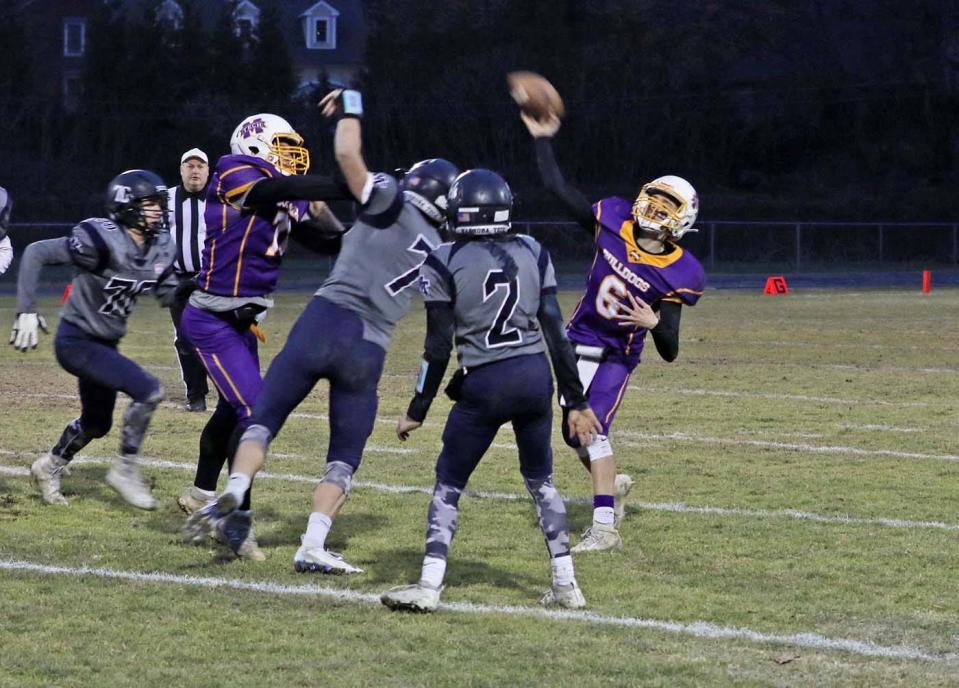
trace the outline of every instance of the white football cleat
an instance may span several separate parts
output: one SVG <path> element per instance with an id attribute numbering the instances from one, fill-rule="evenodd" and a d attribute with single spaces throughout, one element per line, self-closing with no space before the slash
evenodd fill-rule
<path id="1" fill-rule="evenodd" d="M 156 501 L 152 495 L 149 488 L 143 480 L 138 463 L 128 459 L 116 458 L 106 476 L 106 482 L 118 492 L 127 502 L 136 507 L 150 511 L 156 507 Z"/>
<path id="2" fill-rule="evenodd" d="M 578 609 L 586 606 L 586 600 L 581 590 L 575 581 L 569 585 L 561 586 L 553 585 L 545 594 L 540 601 L 543 606 L 548 607 L 553 607 L 557 606 L 569 609 Z"/>
<path id="3" fill-rule="evenodd" d="M 616 474 L 614 484 L 614 525 L 618 528 L 625 516 L 625 501 L 634 484 L 632 477 L 626 474 Z"/>
<path id="4" fill-rule="evenodd" d="M 397 586 L 392 588 L 381 595 L 380 602 L 392 610 L 401 610 L 422 613 L 428 613 L 436 610 L 442 588 L 436 589 L 419 583 L 407 585 Z"/>
<path id="5" fill-rule="evenodd" d="M 46 453 L 36 460 L 31 466 L 31 475 L 40 492 L 42 500 L 46 503 L 52 505 L 69 505 L 67 500 L 60 491 L 60 477 L 68 463 L 62 458 L 51 453 Z"/>
<path id="6" fill-rule="evenodd" d="M 623 549 L 623 543 L 617 529 L 614 525 L 594 524 L 584 532 L 582 539 L 578 544 L 571 549 L 571 553 L 578 553 L 593 552 L 615 550 L 619 551 Z"/>
<path id="7" fill-rule="evenodd" d="M 200 510 L 215 499 L 215 493 L 206 491 L 191 485 L 184 490 L 176 499 L 177 504 L 182 511 L 188 515 Z"/>
<path id="8" fill-rule="evenodd" d="M 322 548 L 311 548 L 301 545 L 294 556 L 294 569 L 298 572 L 320 573 L 333 575 L 362 573 L 363 569 L 349 564 L 338 554 Z"/>

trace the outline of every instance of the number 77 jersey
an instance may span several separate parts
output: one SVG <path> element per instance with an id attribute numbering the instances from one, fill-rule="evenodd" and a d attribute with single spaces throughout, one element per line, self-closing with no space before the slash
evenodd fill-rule
<path id="1" fill-rule="evenodd" d="M 622 326 L 618 316 L 620 303 L 629 304 L 627 293 L 655 308 L 662 301 L 670 301 L 690 306 L 695 305 L 703 293 L 705 278 L 702 266 L 694 256 L 675 243 L 667 242 L 665 253 L 655 254 L 642 250 L 635 241 L 630 201 L 615 197 L 601 200 L 593 206 L 597 223 L 596 238 L 596 254 L 588 275 L 586 291 L 567 325 L 568 337 L 577 344 L 603 347 L 623 355 L 634 365 L 639 362 L 647 329 Z"/>

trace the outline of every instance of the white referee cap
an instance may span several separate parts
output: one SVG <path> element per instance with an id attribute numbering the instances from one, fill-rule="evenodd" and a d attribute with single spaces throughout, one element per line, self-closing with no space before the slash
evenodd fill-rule
<path id="1" fill-rule="evenodd" d="M 198 148 L 192 148 L 184 153 L 181 157 L 181 164 L 185 163 L 188 159 L 194 158 L 198 159 L 207 164 L 208 164 L 208 158 L 204 151 Z"/>

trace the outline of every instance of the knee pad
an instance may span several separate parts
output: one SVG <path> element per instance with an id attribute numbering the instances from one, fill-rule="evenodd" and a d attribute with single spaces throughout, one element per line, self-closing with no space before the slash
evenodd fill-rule
<path id="1" fill-rule="evenodd" d="M 249 441 L 254 442 L 261 446 L 265 449 L 268 448 L 272 438 L 272 434 L 266 426 L 262 425 L 250 425 L 243 433 L 240 439 L 240 443 Z"/>
<path id="2" fill-rule="evenodd" d="M 332 461 L 327 464 L 324 474 L 320 482 L 324 482 L 333 484 L 340 488 L 344 495 L 348 495 L 351 489 L 352 482 L 352 478 L 354 470 L 350 465 L 339 461 Z"/>
<path id="3" fill-rule="evenodd" d="M 123 415 L 123 426 L 121 432 L 121 455 L 134 455 L 138 453 L 153 414 L 165 395 L 163 388 L 158 386 L 145 401 L 132 401 Z"/>

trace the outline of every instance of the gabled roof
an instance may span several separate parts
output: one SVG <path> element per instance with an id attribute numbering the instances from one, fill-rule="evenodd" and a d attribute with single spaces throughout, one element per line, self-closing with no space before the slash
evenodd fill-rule
<path id="1" fill-rule="evenodd" d="M 322 0 L 321 0 L 300 14 L 301 17 L 312 16 L 324 17 L 329 16 L 336 17 L 341 13 L 338 11 L 328 3 Z"/>

